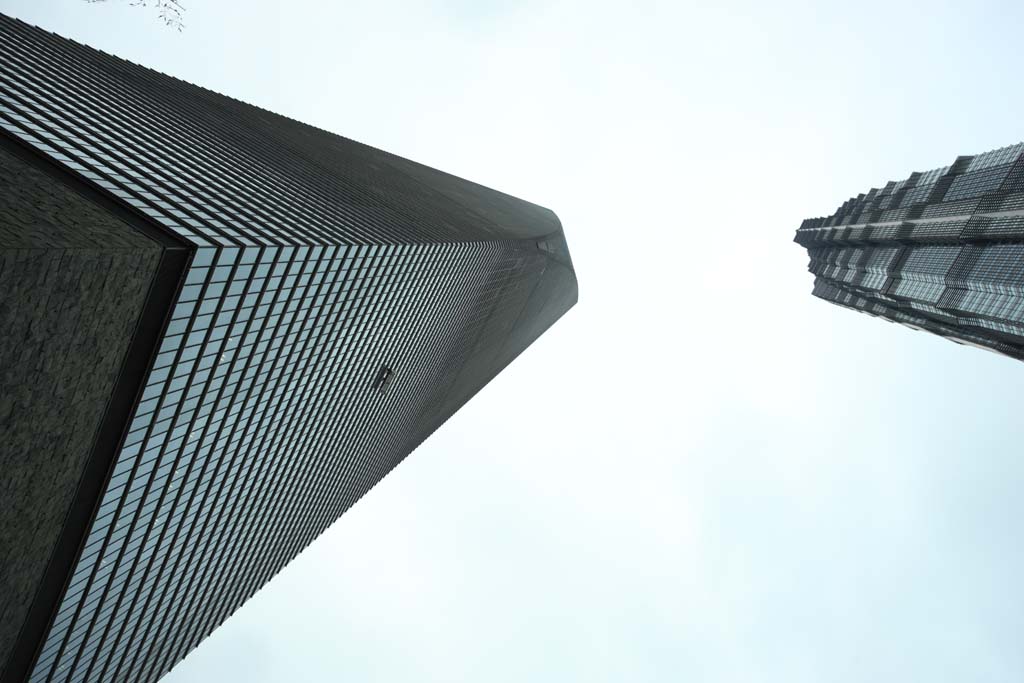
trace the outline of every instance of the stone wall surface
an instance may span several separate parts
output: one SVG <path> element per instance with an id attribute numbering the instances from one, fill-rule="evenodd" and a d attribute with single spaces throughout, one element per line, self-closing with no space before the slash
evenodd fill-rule
<path id="1" fill-rule="evenodd" d="M 20 157 L 0 147 L 0 666 L 7 660 L 65 520 L 160 261 L 162 247 L 121 219 Z"/>

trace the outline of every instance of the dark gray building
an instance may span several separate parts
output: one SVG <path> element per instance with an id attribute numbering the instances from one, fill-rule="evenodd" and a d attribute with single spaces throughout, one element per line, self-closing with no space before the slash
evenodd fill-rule
<path id="1" fill-rule="evenodd" d="M 167 671 L 569 309 L 577 301 L 577 282 L 560 223 L 550 210 L 137 66 L 14 20 L 0 16 L 0 467 L 0 663 L 5 681 L 155 680 Z"/>
<path id="2" fill-rule="evenodd" d="M 911 175 L 846 201 L 832 216 L 804 220 L 794 240 L 806 248 L 810 256 L 809 270 L 815 275 L 813 294 L 833 303 L 938 334 L 957 342 L 978 346 L 1024 360 L 1024 143 L 973 156 L 958 157 L 951 165 Z"/>

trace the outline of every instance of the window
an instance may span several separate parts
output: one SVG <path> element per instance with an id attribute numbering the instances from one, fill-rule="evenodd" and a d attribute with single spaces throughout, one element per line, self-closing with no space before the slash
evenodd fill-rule
<path id="1" fill-rule="evenodd" d="M 390 367 L 383 365 L 377 373 L 373 382 L 372 389 L 377 392 L 382 394 L 386 393 L 387 389 L 393 378 L 394 372 Z"/>

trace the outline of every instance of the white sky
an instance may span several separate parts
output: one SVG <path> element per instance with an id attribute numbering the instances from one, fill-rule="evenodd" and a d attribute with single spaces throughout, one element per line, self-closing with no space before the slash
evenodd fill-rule
<path id="1" fill-rule="evenodd" d="M 548 206 L 564 223 L 580 283 L 580 304 L 171 673 L 165 681 L 780 681 L 1018 681 L 1023 678 L 1024 552 L 1018 530 L 1024 511 L 1019 391 L 1024 365 L 813 300 L 805 253 L 790 240 L 802 218 L 830 213 L 849 195 L 1021 139 L 1020 30 L 1024 16 L 1020 3 L 743 1 L 599 3 L 592 0 L 512 3 L 186 1 L 185 31 L 162 28 L 151 9 L 79 0 L 0 0 L 0 10 L 127 59 Z"/>

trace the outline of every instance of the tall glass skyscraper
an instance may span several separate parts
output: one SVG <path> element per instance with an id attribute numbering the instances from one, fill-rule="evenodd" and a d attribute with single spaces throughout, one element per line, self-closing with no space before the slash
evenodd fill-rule
<path id="1" fill-rule="evenodd" d="M 957 342 L 981 347 L 1024 360 L 1024 142 L 975 156 L 959 156 L 951 165 L 912 175 L 848 200 L 832 216 L 804 220 L 794 240 L 808 249 L 811 271 L 815 276 L 813 295 L 834 303 L 943 336 Z"/>
<path id="2" fill-rule="evenodd" d="M 155 680 L 167 671 L 577 302 L 577 281 L 561 226 L 552 211 L 138 66 L 3 16 L 0 21 L 0 335 L 0 442 L 3 448 L 0 523 L 0 654 L 5 680 L 58 681 Z"/>

